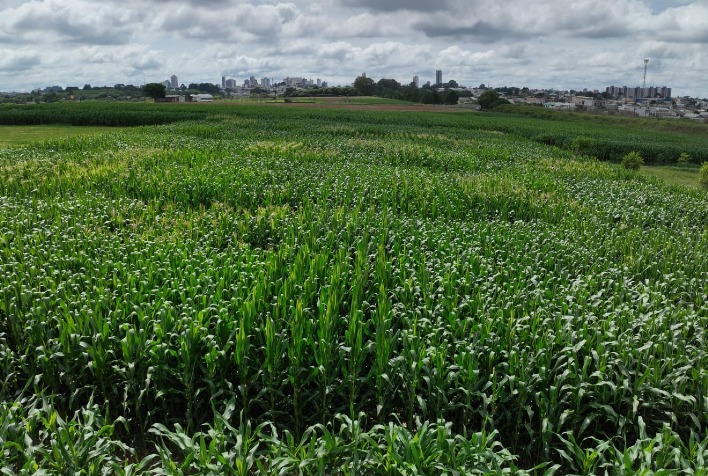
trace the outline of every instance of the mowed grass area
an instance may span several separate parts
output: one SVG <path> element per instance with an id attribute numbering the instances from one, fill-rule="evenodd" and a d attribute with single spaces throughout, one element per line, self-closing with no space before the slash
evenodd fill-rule
<path id="1" fill-rule="evenodd" d="M 0 109 L 0 121 L 71 121 L 144 125 L 105 134 L 39 142 L 0 150 L 0 465 L 3 474 L 90 474 L 151 475 L 173 474 L 434 475 L 708 474 L 708 191 L 675 187 L 555 144 L 546 146 L 531 130 L 545 131 L 544 139 L 594 134 L 596 147 L 602 146 L 600 128 L 494 114 L 406 112 L 301 107 L 141 105 Z M 633 139 L 671 154 L 686 147 L 685 135 L 646 134 L 637 128 Z M 691 142 L 697 152 L 705 139 L 699 136 Z"/>
<path id="2" fill-rule="evenodd" d="M 647 176 L 657 177 L 669 184 L 693 187 L 698 188 L 702 187 L 699 181 L 699 174 L 700 166 L 694 165 L 685 165 L 681 166 L 646 166 L 641 168 L 641 173 Z"/>
<path id="3" fill-rule="evenodd" d="M 85 127 L 62 125 L 15 126 L 8 126 L 0 125 L 0 147 L 7 147 L 18 146 L 43 141 L 98 134 L 109 131 L 115 131 L 117 128 L 95 126 L 89 127 Z"/>

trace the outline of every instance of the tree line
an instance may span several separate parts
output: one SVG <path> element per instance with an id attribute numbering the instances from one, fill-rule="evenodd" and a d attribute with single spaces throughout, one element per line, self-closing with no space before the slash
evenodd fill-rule
<path id="1" fill-rule="evenodd" d="M 375 96 L 412 102 L 416 102 L 426 104 L 446 104 L 448 105 L 457 104 L 461 93 L 451 88 L 457 87 L 457 83 L 453 81 L 438 86 L 446 88 L 440 92 L 438 87 L 431 87 L 426 85 L 419 87 L 413 82 L 407 85 L 402 85 L 397 80 L 383 78 L 376 82 L 371 78 L 364 76 L 360 76 L 355 79 L 353 87 L 361 96 Z"/>

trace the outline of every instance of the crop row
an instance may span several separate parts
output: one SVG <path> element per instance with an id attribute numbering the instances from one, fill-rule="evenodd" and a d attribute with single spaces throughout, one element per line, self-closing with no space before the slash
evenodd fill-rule
<path id="1" fill-rule="evenodd" d="M 31 449 L 107 428 L 106 455 L 137 448 L 147 472 L 176 460 L 206 473 L 211 452 L 227 455 L 236 435 L 259 448 L 241 467 L 288 473 L 296 460 L 309 474 L 368 471 L 394 474 L 408 463 L 424 468 L 420 454 L 430 451 L 428 472 L 515 469 L 539 465 L 562 472 L 699 468 L 706 455 L 708 280 L 708 197 L 701 191 L 671 189 L 614 167 L 508 135 L 440 126 L 438 116 L 373 131 L 371 121 L 335 121 L 327 114 L 282 112 L 269 118 L 241 116 L 41 144 L 0 153 L 0 369 L 0 426 L 8 469 L 26 467 Z M 663 444 L 673 459 L 658 451 L 647 461 L 644 448 Z M 39 452 L 31 459 L 46 464 L 54 458 Z"/>

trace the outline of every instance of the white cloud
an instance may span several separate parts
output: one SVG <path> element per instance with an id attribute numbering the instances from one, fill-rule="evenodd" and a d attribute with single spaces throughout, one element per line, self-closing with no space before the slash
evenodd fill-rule
<path id="1" fill-rule="evenodd" d="M 252 75 L 280 78 L 287 76 L 321 77 L 333 84 L 348 84 L 363 71 L 376 79 L 387 77 L 407 83 L 416 74 L 423 81 L 434 78 L 434 69 L 443 68 L 444 78 L 470 85 L 486 83 L 536 87 L 601 88 L 610 84 L 638 85 L 642 80 L 644 58 L 650 58 L 648 82 L 670 86 L 680 93 L 708 96 L 708 87 L 703 79 L 708 75 L 708 3 L 704 0 L 617 0 L 599 3 L 595 0 L 509 0 L 502 2 L 495 0 L 324 0 L 316 3 L 303 0 L 86 0 L 0 0 L 0 90 L 28 89 L 54 84 L 106 84 L 163 80 L 176 73 L 182 82 L 219 82 L 222 75 L 240 80 Z"/>
<path id="2" fill-rule="evenodd" d="M 140 22 L 141 16 L 140 11 L 124 9 L 119 5 L 114 5 L 79 1 L 63 2 L 56 0 L 35 1 L 21 4 L 15 8 L 8 8 L 0 13 L 0 31 L 4 32 L 7 39 L 40 45 L 57 42 L 76 44 L 122 44 L 129 42 L 135 24 Z"/>

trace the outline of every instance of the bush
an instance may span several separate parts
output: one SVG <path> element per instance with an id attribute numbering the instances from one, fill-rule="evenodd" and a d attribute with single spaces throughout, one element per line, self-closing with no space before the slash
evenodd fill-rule
<path id="1" fill-rule="evenodd" d="M 595 146 L 595 140 L 591 138 L 587 137 L 575 137 L 570 143 L 569 148 L 574 152 L 578 154 L 586 154 L 591 149 Z"/>
<path id="2" fill-rule="evenodd" d="M 692 159 L 692 158 L 688 153 L 684 152 L 682 152 L 679 156 L 677 160 L 677 164 L 681 165 L 685 165 L 691 163 Z"/>
<path id="3" fill-rule="evenodd" d="M 644 162 L 642 155 L 639 152 L 633 151 L 625 155 L 622 160 L 622 165 L 625 169 L 630 170 L 638 170 Z"/>
<path id="4" fill-rule="evenodd" d="M 708 188 L 708 162 L 704 162 L 699 172 L 699 181 L 704 188 Z"/>

